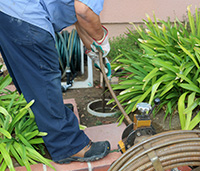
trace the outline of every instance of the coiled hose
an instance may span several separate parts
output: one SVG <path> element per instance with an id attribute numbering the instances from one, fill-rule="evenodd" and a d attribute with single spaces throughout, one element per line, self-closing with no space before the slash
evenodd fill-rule
<path id="1" fill-rule="evenodd" d="M 76 77 L 78 72 L 81 70 L 81 56 L 80 39 L 75 29 L 73 29 L 70 33 L 67 31 L 59 32 L 55 34 L 56 36 L 56 48 L 58 52 L 59 57 L 59 61 L 61 73 L 62 74 L 61 77 L 62 80 L 66 79 L 67 85 L 66 83 L 66 87 L 62 87 L 62 90 L 65 91 L 70 87 L 72 86 L 72 82 L 75 77 Z"/>
<path id="2" fill-rule="evenodd" d="M 133 146 L 116 161 L 113 163 L 109 169 L 109 171 L 162 171 L 174 168 L 181 166 L 200 166 L 200 130 L 189 131 L 183 130 L 179 130 L 177 131 L 170 131 L 154 135 L 140 143 Z"/>

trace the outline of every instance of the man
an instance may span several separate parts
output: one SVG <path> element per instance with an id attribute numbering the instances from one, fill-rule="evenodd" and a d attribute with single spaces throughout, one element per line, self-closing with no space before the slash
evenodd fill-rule
<path id="1" fill-rule="evenodd" d="M 57 32 L 70 25 L 75 24 L 78 32 L 87 49 L 88 54 L 98 61 L 98 53 L 91 51 L 91 45 L 94 41 L 95 46 L 101 46 L 104 58 L 110 50 L 107 31 L 100 23 L 99 14 L 103 7 L 103 0 L 94 1 L 90 0 L 37 0 L 33 1 L 27 0 L 10 0 L 8 1 L 0 1 L 0 51 L 6 64 L 8 70 L 19 93 L 23 93 L 28 103 L 34 98 L 35 102 L 31 107 L 35 115 L 36 122 L 40 131 L 48 132 L 48 135 L 43 138 L 46 146 L 53 160 L 58 163 L 69 163 L 72 161 L 93 161 L 104 157 L 109 153 L 110 145 L 108 141 L 96 142 L 91 142 L 84 132 L 79 129 L 79 125 L 77 119 L 72 111 L 66 107 L 63 103 L 61 88 L 61 73 L 59 69 L 58 55 L 55 47 L 54 32 Z"/>

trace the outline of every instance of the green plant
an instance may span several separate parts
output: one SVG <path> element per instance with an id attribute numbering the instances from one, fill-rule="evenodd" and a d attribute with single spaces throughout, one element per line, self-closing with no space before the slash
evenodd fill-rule
<path id="1" fill-rule="evenodd" d="M 199 66 L 200 62 L 200 13 L 196 7 L 195 17 L 191 15 L 190 7 L 188 7 L 188 16 L 189 22 L 182 23 L 177 19 L 172 23 L 169 21 L 157 20 L 154 13 L 154 21 L 147 15 L 147 20 L 143 20 L 147 29 L 141 29 L 143 28 L 134 26 L 140 36 L 140 37 L 136 42 L 142 51 L 129 49 L 130 50 L 125 50 L 121 49 L 121 54 L 117 56 L 113 62 L 113 66 L 117 72 L 118 68 L 122 68 L 123 72 L 117 73 L 120 77 L 120 83 L 117 85 L 113 85 L 114 90 L 122 90 L 118 97 L 125 107 L 125 109 L 128 114 L 136 110 L 137 103 L 144 101 L 149 101 L 150 105 L 155 97 L 161 98 L 162 103 L 159 108 L 166 106 L 165 114 L 165 118 L 170 114 L 171 114 L 178 110 L 180 118 L 182 129 L 193 129 L 199 122 L 198 118 L 200 117 L 199 113 L 195 116 L 194 112 L 198 107 L 200 99 L 200 90 L 199 86 L 200 80 L 200 70 Z M 133 32 L 130 31 L 130 35 L 136 38 Z M 121 123 L 124 118 L 122 115 L 119 119 Z M 184 105 L 189 106 L 185 109 Z M 188 95 L 186 100 L 186 94 Z"/>
<path id="2" fill-rule="evenodd" d="M 134 37 L 129 34 L 131 33 L 125 33 L 124 35 L 116 36 L 118 37 L 113 37 L 113 38 L 109 40 L 110 44 L 111 50 L 108 55 L 108 57 L 111 61 L 112 60 L 117 56 L 121 54 L 120 49 L 126 50 L 131 49 L 137 49 L 139 48 L 136 43 L 135 40 L 137 40 L 139 38 L 139 34 L 135 31 L 133 31 L 135 36 Z"/>
<path id="3" fill-rule="evenodd" d="M 180 96 L 178 103 L 179 117 L 180 118 L 181 128 L 185 130 L 192 130 L 200 121 L 200 112 L 197 113 L 194 118 L 192 118 L 193 110 L 194 109 L 199 105 L 199 98 L 197 99 L 195 99 L 196 92 L 194 92 L 188 95 L 187 102 L 186 99 L 186 95 L 189 93 L 187 92 L 186 92 Z M 185 107 L 185 102 L 187 105 L 187 107 Z"/>
<path id="4" fill-rule="evenodd" d="M 12 92 L 6 89 L 5 87 L 10 84 L 12 80 L 8 74 L 6 77 L 0 77 L 0 136 L 0 170 L 3 171 L 8 167 L 10 171 L 15 171 L 13 164 L 12 158 L 15 158 L 18 163 L 22 166 L 25 166 L 28 171 L 31 171 L 30 165 L 39 162 L 43 163 L 47 165 L 55 170 L 55 168 L 50 164 L 50 160 L 43 157 L 38 151 L 43 150 L 42 146 L 43 140 L 41 137 L 47 134 L 43 132 L 39 132 L 35 120 L 34 115 L 30 108 L 30 106 L 34 103 L 34 99 L 27 104 L 23 96 L 24 95 L 18 95 L 17 92 Z"/>

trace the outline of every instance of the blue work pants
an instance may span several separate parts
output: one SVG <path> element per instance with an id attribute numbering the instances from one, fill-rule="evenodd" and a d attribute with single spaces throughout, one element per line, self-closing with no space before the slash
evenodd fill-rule
<path id="1" fill-rule="evenodd" d="M 78 121 L 74 113 L 64 105 L 61 89 L 61 72 L 59 69 L 59 64 L 57 51 L 55 47 L 55 43 L 54 39 L 50 33 L 38 27 L 8 15 L 0 11 L 0 50 L 9 72 L 18 91 L 23 94 L 27 102 L 28 102 L 34 99 L 35 101 L 31 108 L 35 116 L 36 124 L 38 125 L 39 131 L 48 132 L 47 136 L 43 137 L 46 146 L 53 160 L 56 161 L 66 158 L 76 153 L 85 147 L 89 143 L 89 139 L 84 132 L 79 129 Z"/>

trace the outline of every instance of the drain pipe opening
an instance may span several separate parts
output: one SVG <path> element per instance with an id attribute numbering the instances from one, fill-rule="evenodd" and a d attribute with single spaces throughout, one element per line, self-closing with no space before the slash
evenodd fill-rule
<path id="1" fill-rule="evenodd" d="M 109 117 L 113 116 L 117 113 L 117 109 L 113 109 L 111 108 L 115 105 L 112 104 L 106 105 L 108 101 L 109 103 L 110 99 L 105 99 L 105 106 L 104 111 L 103 113 L 102 103 L 102 99 L 98 99 L 96 100 L 95 100 L 91 102 L 87 105 L 87 109 L 88 113 L 90 113 L 92 115 L 100 117 Z"/>

